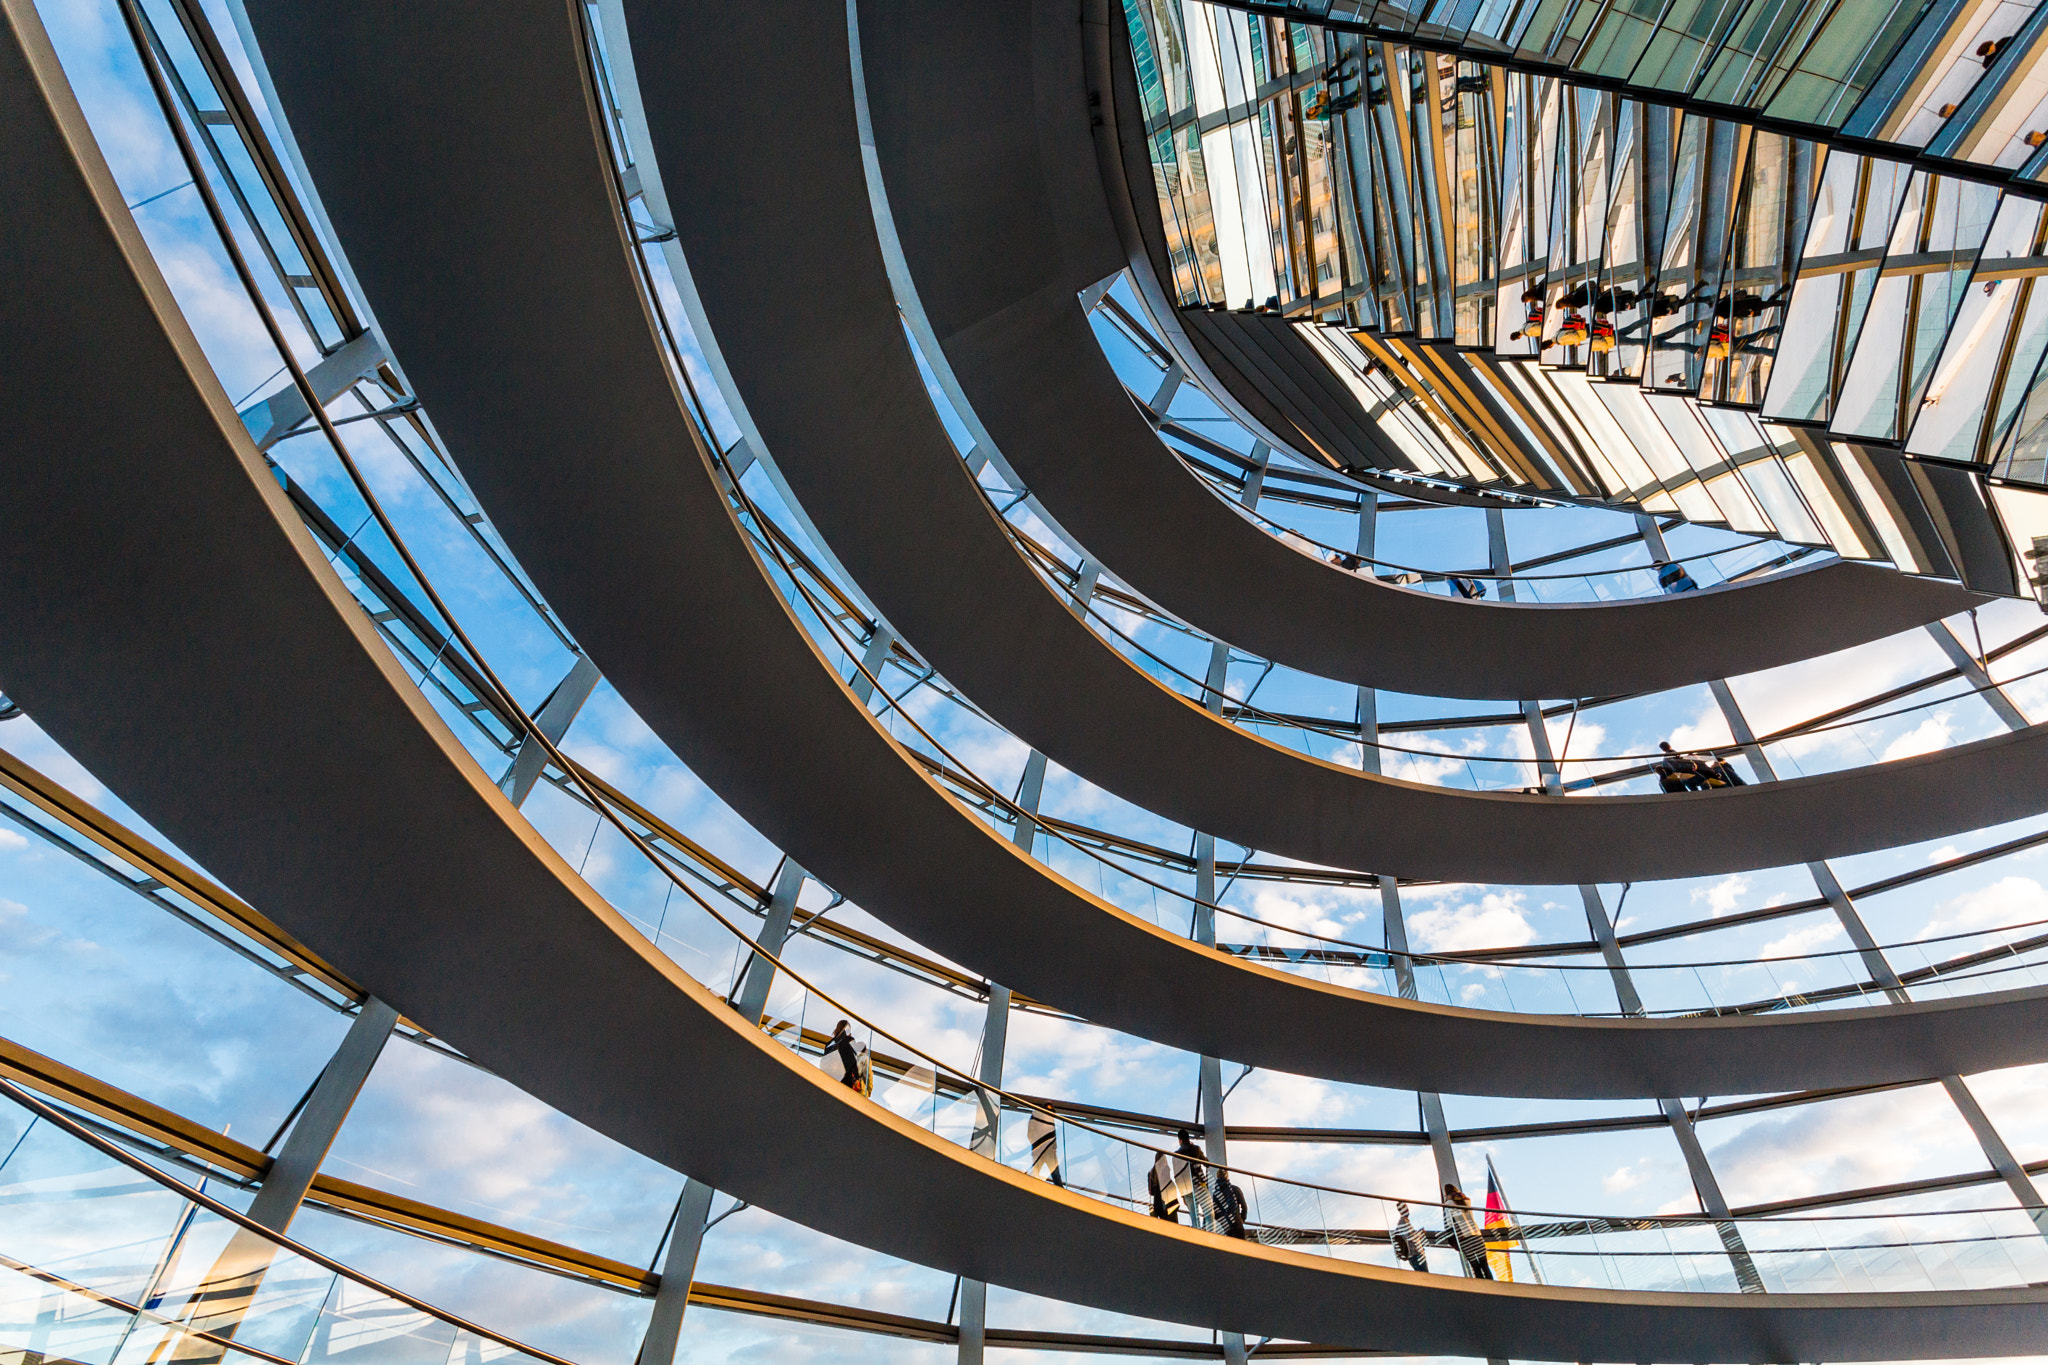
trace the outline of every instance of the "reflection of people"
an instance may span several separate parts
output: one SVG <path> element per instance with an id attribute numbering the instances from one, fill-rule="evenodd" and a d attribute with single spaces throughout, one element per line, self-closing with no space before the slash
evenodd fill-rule
<path id="1" fill-rule="evenodd" d="M 1659 566 L 1657 574 L 1657 580 L 1661 591 L 1671 594 L 1697 590 L 1698 585 L 1681 564 L 1674 562 Z"/>
<path id="2" fill-rule="evenodd" d="M 1585 281 L 1564 296 L 1562 301 L 1566 307 L 1577 309 L 1591 306 L 1596 314 L 1607 314 L 1634 306 L 1638 296 L 1635 291 L 1624 288 L 1595 289 L 1590 281 Z"/>
<path id="3" fill-rule="evenodd" d="M 1457 576 L 1448 576 L 1446 580 L 1461 597 L 1468 599 L 1484 599 L 1487 595 L 1487 591 L 1484 583 L 1474 578 Z"/>
<path id="4" fill-rule="evenodd" d="M 1429 1270 L 1422 1234 L 1412 1221 L 1409 1206 L 1404 1202 L 1397 1202 L 1398 1219 L 1392 1230 L 1391 1239 L 1397 1257 L 1415 1271 L 1425 1273 Z"/>
<path id="5" fill-rule="evenodd" d="M 1331 88 L 1326 86 L 1315 95 L 1303 110 L 1303 117 L 1307 119 L 1328 119 L 1337 117 L 1355 107 L 1361 102 L 1362 93 L 1356 90 L 1333 94 Z"/>
<path id="6" fill-rule="evenodd" d="M 1470 1199 L 1455 1185 L 1447 1183 L 1444 1187 L 1444 1209 L 1445 1229 L 1457 1246 L 1466 1263 L 1472 1278 L 1492 1280 L 1493 1276 L 1488 1261 L 1485 1244 L 1474 1221 Z"/>

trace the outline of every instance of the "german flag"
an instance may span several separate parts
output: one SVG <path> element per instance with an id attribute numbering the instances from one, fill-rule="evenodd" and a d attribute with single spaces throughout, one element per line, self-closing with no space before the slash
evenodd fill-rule
<path id="1" fill-rule="evenodd" d="M 1488 1185 L 1484 1214 L 1483 1231 L 1489 1268 L 1496 1281 L 1512 1281 L 1514 1277 L 1510 1252 L 1516 1244 L 1522 1242 L 1520 1231 L 1508 1206 L 1489 1157 L 1488 1162 Z"/>

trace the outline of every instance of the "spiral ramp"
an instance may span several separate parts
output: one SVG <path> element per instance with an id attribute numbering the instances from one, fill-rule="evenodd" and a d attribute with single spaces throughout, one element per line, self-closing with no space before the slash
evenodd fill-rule
<path id="1" fill-rule="evenodd" d="M 9 183 L 27 188 L 4 215 L 10 389 L 27 396 L 10 425 L 0 685 L 50 734 L 160 829 L 376 996 L 546 1103 L 648 1156 L 838 1237 L 975 1279 L 1107 1309 L 1222 1329 L 1407 1352 L 1559 1359 L 1874 1359 L 2021 1354 L 2048 1335 L 2048 1291 L 2027 1287 L 1828 1294 L 1593 1290 L 1419 1276 L 1175 1226 L 1025 1176 L 825 1081 L 653 947 L 526 824 L 389 654 L 260 458 L 136 231 L 30 8 L 15 0 L 5 61 Z M 578 12 L 532 2 L 475 14 L 368 5 L 252 5 L 267 71 L 379 327 L 507 545 L 610 680 L 696 773 L 812 871 L 924 943 L 1075 1014 L 1191 1049 L 1308 1074 L 1470 1093 L 1619 1096 L 1890 1083 L 2040 1060 L 2038 990 L 1806 1015 L 1688 1020 L 1521 1018 L 1325 987 L 1191 946 L 1057 877 L 972 819 L 843 684 L 758 562 L 684 403 L 636 275 Z M 1170 814 L 1209 816 L 1192 796 L 1133 776 L 1185 738 L 1210 760 L 1256 743 L 1119 663 L 1023 567 L 945 445 L 897 323 L 861 175 L 843 9 L 785 4 L 709 14 L 629 7 L 641 83 L 683 241 L 724 365 L 811 523 L 909 640 L 1021 735 Z M 1478 797 L 1272 758 L 1274 804 L 1256 784 L 1214 783 L 1279 814 L 1254 830 L 1281 852 L 1342 782 L 1365 792 L 1324 822 L 1380 829 L 1363 843 L 1327 829 L 1297 836 L 1328 861 L 1430 875 L 1575 880 L 1735 870 L 1944 835 L 2034 813 L 2039 737 L 2027 731 L 1868 771 L 1689 798 Z M 1004 672 L 1012 647 L 915 582 L 917 546 L 953 566 L 1035 651 L 1132 706 L 1074 740 Z M 815 1167 L 822 1153 L 871 1177 L 821 1202 Z M 775 64 L 776 123 L 748 104 L 751 62 Z M 1423 832 L 1466 817 L 1487 827 L 1432 845 Z M 1369 1066 L 1329 1039 L 1374 1039 Z M 1940 611 L 1888 602 L 1907 626 Z M 1550 851 L 1486 861 L 1521 840 Z"/>
<path id="2" fill-rule="evenodd" d="M 480 68 L 462 33 L 390 47 L 366 18 L 359 48 L 337 48 L 336 30 L 310 10 L 266 41 L 271 68 L 344 243 L 389 335 L 497 526 L 606 674 L 672 749 L 801 864 L 905 932 L 1015 989 L 1101 1023 L 1203 1053 L 1315 1076 L 1468 1093 L 1647 1096 L 1700 1087 L 1729 1092 L 1860 1084 L 2039 1060 L 2038 989 L 1831 1013 L 1652 1020 L 1512 1017 L 1325 985 L 1222 954 L 1149 924 L 1046 868 L 958 807 L 829 671 L 749 558 L 714 483 L 649 451 L 684 451 L 691 435 L 658 358 L 637 330 L 642 315 L 602 158 L 582 113 L 563 96 L 535 111 L 522 94 L 495 108 L 425 71 Z M 496 90 L 574 89 L 576 51 L 564 41 L 502 48 Z M 595 355 L 606 383 L 575 390 L 560 381 Z M 445 131 L 435 145 L 405 138 L 404 128 L 431 124 Z M 484 342 L 508 334 L 532 339 L 510 355 Z M 898 395 L 899 411 L 930 414 L 916 391 Z M 1027 607 L 1053 601 L 1035 582 L 1025 582 Z M 402 147 L 419 147 L 421 159 L 394 175 Z M 526 135 L 499 135 L 518 108 Z M 470 315 L 474 328 L 446 329 L 437 320 Z M 1639 797 L 1639 809 L 1664 814 L 1670 802 Z M 1141 696 L 1165 694 L 1131 671 Z M 1075 951 L 1044 954 L 1047 935 Z M 840 447 L 819 434 L 821 461 Z"/>

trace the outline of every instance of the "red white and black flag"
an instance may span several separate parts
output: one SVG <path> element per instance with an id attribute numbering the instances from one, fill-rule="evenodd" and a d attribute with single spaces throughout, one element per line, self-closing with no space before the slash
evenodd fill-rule
<path id="1" fill-rule="evenodd" d="M 1498 1281 L 1512 1281 L 1514 1277 L 1511 1252 L 1518 1244 L 1525 1255 L 1530 1275 L 1537 1283 L 1541 1283 L 1541 1276 L 1504 1194 L 1490 1155 L 1487 1159 L 1488 1181 L 1483 1228 L 1488 1264 L 1494 1279 Z"/>

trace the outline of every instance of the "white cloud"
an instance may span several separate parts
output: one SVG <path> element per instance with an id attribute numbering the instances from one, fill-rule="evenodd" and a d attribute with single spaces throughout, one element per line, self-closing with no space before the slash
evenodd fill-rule
<path id="1" fill-rule="evenodd" d="M 1882 753 L 1881 760 L 1888 761 L 1937 751 L 1949 746 L 1953 733 L 1952 714 L 1946 710 L 1931 716 L 1913 729 L 1893 740 Z"/>
<path id="2" fill-rule="evenodd" d="M 1702 750 L 1726 746 L 1732 739 L 1725 718 L 1716 704 L 1708 704 L 1703 706 L 1698 716 L 1692 721 L 1674 728 L 1668 736 L 1668 740 L 1677 750 Z"/>
<path id="3" fill-rule="evenodd" d="M 1356 904 L 1367 893 L 1359 889 L 1335 888 L 1294 888 L 1299 893 L 1355 902 L 1351 907 L 1335 907 L 1311 901 L 1269 886 L 1261 886 L 1253 893 L 1250 913 L 1267 924 L 1332 937 L 1345 936 L 1348 928 L 1347 920 L 1355 916 Z M 1376 929 L 1369 931 L 1374 942 L 1380 941 Z M 1343 916 L 1342 909 L 1352 909 L 1354 916 Z"/>
<path id="4" fill-rule="evenodd" d="M 1936 645 L 1921 631 L 1908 631 L 1860 646 L 1730 681 L 1752 729 L 1761 734 L 1806 721 L 1814 716 L 1895 684 L 1949 666 Z M 1845 761 L 1860 764 L 1870 761 L 1856 727 L 1846 726 L 1791 738 L 1771 745 L 1782 777 L 1802 772 L 1801 758 L 1814 757 L 1813 771 L 1821 771 Z"/>
<path id="5" fill-rule="evenodd" d="M 1707 887 L 1693 889 L 1690 894 L 1694 902 L 1705 902 L 1712 917 L 1721 917 L 1738 909 L 1742 897 L 1750 887 L 1750 878 L 1736 873 Z"/>
<path id="6" fill-rule="evenodd" d="M 1438 758 L 1387 749 L 1379 750 L 1384 775 L 1396 779 L 1444 786 L 1454 774 L 1462 774 L 1466 769 L 1466 760 L 1447 742 L 1438 736 L 1426 734 L 1415 735 L 1403 734 L 1396 741 L 1405 749 L 1441 752 L 1446 757 Z M 1483 752 L 1485 736 L 1470 736 L 1461 747 L 1469 753 Z"/>
<path id="7" fill-rule="evenodd" d="M 28 841 L 24 835 L 12 830 L 0 829 L 0 849 L 15 850 L 28 848 Z"/>
<path id="8" fill-rule="evenodd" d="M 1926 855 L 1926 859 L 1930 864 L 1943 862 L 1960 856 L 1960 849 L 1955 844 L 1946 844 L 1941 847 L 1932 851 Z"/>
<path id="9" fill-rule="evenodd" d="M 1922 931 L 1923 937 L 2000 927 L 2048 918 L 2048 893 L 2034 878 L 2008 876 L 1996 882 L 1938 903 L 1932 918 Z"/>
<path id="10" fill-rule="evenodd" d="M 1921 1086 L 1818 1103 L 1744 1123 L 1725 1139 L 1716 1140 L 1727 1125 L 1712 1121 L 1701 1128 L 1709 1157 L 1730 1201 L 1737 1204 L 1885 1184 L 1981 1164 L 1982 1157 L 1953 1103 L 1938 1085 Z"/>
<path id="11" fill-rule="evenodd" d="M 1193 1103 L 1194 1065 L 1182 1055 L 1154 1043 L 1072 1021 L 1019 1012 L 1011 1020 L 1005 1084 L 1023 1093 L 1078 1097 L 1098 1102 L 1155 1103 L 1166 1113 Z M 966 1067 L 977 1053 L 978 1032 L 950 1031 L 941 1040 L 914 1015 L 898 1010 L 890 1015 L 891 1026 L 901 1026 L 928 1051 Z M 1229 1112 L 1236 1116 L 1243 1089 L 1231 1096 Z M 1178 1102 L 1166 1095 L 1184 1080 L 1185 1088 Z"/>
<path id="12" fill-rule="evenodd" d="M 1415 946 L 1425 952 L 1449 952 L 1481 948 L 1510 947 L 1533 942 L 1538 935 L 1523 914 L 1525 894 L 1518 891 L 1484 894 L 1479 901 L 1424 910 L 1411 916 L 1409 926 Z"/>
<path id="13" fill-rule="evenodd" d="M 1646 1158 L 1635 1163 L 1619 1167 L 1601 1179 L 1602 1187 L 1608 1194 L 1621 1194 L 1642 1184 L 1645 1177 L 1644 1167 L 1649 1162 Z"/>
<path id="14" fill-rule="evenodd" d="M 1838 923 L 1818 923 L 1794 930 L 1764 945 L 1758 956 L 1763 957 L 1797 957 L 1820 950 L 1842 936 L 1843 930 Z"/>
<path id="15" fill-rule="evenodd" d="M 1327 1126 L 1340 1117 L 1346 1102 L 1334 1085 L 1318 1079 L 1278 1072 L 1255 1071 L 1233 1090 L 1224 1111 L 1231 1123 L 1258 1126 L 1291 1127 Z M 1227 1068 L 1224 1077 L 1226 1084 L 1236 1078 Z"/>

